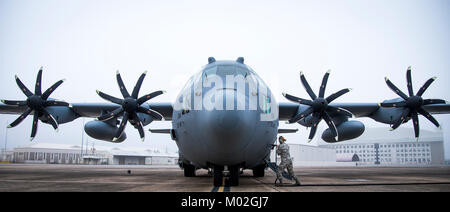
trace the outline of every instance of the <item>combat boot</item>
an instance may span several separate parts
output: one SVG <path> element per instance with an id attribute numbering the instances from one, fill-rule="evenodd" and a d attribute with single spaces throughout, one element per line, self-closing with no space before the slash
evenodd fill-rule
<path id="1" fill-rule="evenodd" d="M 300 186 L 301 184 L 297 177 L 294 177 L 295 183 L 296 181 L 295 186 Z"/>

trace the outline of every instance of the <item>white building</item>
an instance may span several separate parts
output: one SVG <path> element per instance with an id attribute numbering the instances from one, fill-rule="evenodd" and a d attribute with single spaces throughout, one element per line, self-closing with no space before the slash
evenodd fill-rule
<path id="1" fill-rule="evenodd" d="M 346 158 L 345 156 L 356 154 L 359 160 L 358 164 L 407 165 L 431 165 L 444 164 L 444 156 L 443 135 L 442 131 L 435 131 L 421 130 L 419 140 L 415 141 L 413 129 L 404 127 L 391 131 L 386 128 L 367 128 L 363 135 L 358 138 L 352 140 L 331 144 L 321 141 L 318 146 L 333 148 L 337 158 Z"/>
<path id="2" fill-rule="evenodd" d="M 88 150 L 83 149 L 83 152 L 80 146 L 76 145 L 57 144 L 49 143 L 37 143 L 27 146 L 14 148 L 13 153 L 12 162 L 17 163 L 37 163 L 60 164 L 91 164 L 96 165 L 100 164 L 119 165 L 175 165 L 178 161 L 178 154 L 162 151 L 155 149 L 130 148 L 99 146 L 92 147 Z"/>
<path id="3" fill-rule="evenodd" d="M 288 143 L 290 151 L 290 155 L 293 159 L 293 166 L 329 166 L 338 165 L 336 162 L 336 157 L 335 150 L 331 148 L 327 147 L 320 147 L 298 144 Z M 271 162 L 275 162 L 276 147 L 271 154 Z M 280 163 L 280 156 L 277 157 L 277 162 Z"/>

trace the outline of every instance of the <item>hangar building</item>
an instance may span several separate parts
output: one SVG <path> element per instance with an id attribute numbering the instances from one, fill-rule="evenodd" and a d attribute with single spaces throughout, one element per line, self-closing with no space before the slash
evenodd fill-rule
<path id="1" fill-rule="evenodd" d="M 12 163 L 36 163 L 59 164 L 81 164 L 104 165 L 175 165 L 178 161 L 178 154 L 154 149 L 130 148 L 99 146 L 92 147 L 88 151 L 84 150 L 82 151 L 80 146 L 74 145 L 47 143 L 37 143 L 27 146 L 14 148 L 12 155 Z"/>

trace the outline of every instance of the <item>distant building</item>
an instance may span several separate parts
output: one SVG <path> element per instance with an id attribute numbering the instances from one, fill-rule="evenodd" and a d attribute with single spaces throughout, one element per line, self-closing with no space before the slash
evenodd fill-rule
<path id="1" fill-rule="evenodd" d="M 365 133 L 358 138 L 352 140 L 331 144 L 326 143 L 322 141 L 318 146 L 333 148 L 337 158 L 343 158 L 349 155 L 357 155 L 359 160 L 358 164 L 393 165 L 444 165 L 444 155 L 443 136 L 442 131 L 435 131 L 421 130 L 420 133 L 419 141 L 415 141 L 413 129 L 407 128 L 399 128 L 391 132 L 386 128 L 367 128 Z"/>
<path id="2" fill-rule="evenodd" d="M 8 151 L 2 150 L 0 153 L 0 163 L 8 163 L 12 162 L 13 154 L 13 152 L 12 151 Z"/>
<path id="3" fill-rule="evenodd" d="M 165 152 L 155 149 L 128 148 L 124 148 L 100 146 L 95 146 L 95 148 L 90 148 L 87 152 L 86 150 L 82 151 L 80 146 L 73 145 L 42 143 L 38 143 L 27 146 L 15 148 L 12 152 L 12 158 L 11 162 L 16 163 L 36 163 L 59 164 L 72 164 L 111 165 L 175 165 L 178 161 L 178 154 L 174 153 Z"/>
<path id="4" fill-rule="evenodd" d="M 293 166 L 331 166 L 336 165 L 336 155 L 334 149 L 327 147 L 320 147 L 307 145 L 297 144 L 288 143 L 290 150 L 290 155 L 293 159 Z M 271 162 L 275 162 L 276 147 L 271 154 Z M 280 158 L 278 155 L 277 160 L 278 164 L 280 162 Z"/>

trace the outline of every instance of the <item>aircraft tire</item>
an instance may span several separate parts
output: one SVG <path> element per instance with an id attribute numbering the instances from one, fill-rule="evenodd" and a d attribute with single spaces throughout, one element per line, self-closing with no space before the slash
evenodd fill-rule
<path id="1" fill-rule="evenodd" d="M 265 166 L 266 168 L 265 164 L 262 164 L 252 169 L 253 171 L 253 176 L 256 177 L 264 177 L 265 173 Z"/>
<path id="2" fill-rule="evenodd" d="M 195 166 L 188 164 L 183 164 L 184 172 L 184 176 L 187 177 L 194 177 L 196 176 L 195 171 L 196 171 Z"/>
<path id="3" fill-rule="evenodd" d="M 230 186 L 239 186 L 240 168 L 239 166 L 230 166 L 229 168 L 230 174 L 230 178 L 229 180 Z"/>

